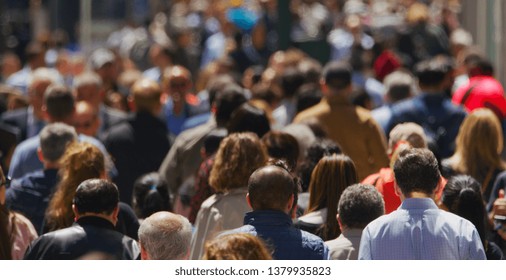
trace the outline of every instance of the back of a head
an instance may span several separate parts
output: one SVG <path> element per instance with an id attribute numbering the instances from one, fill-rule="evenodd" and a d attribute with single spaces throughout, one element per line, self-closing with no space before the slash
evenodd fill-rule
<path id="1" fill-rule="evenodd" d="M 75 100 L 73 95 L 70 89 L 64 86 L 60 85 L 50 85 L 46 90 L 44 94 L 44 102 L 46 109 L 47 113 L 53 122 L 57 121 L 68 122 L 74 113 L 75 107 Z"/>
<path id="2" fill-rule="evenodd" d="M 161 89 L 157 82 L 147 78 L 141 78 L 132 85 L 131 91 L 131 95 L 133 99 L 137 112 L 146 112 L 155 113 L 161 106 L 160 95 L 161 97 Z"/>
<path id="3" fill-rule="evenodd" d="M 352 71 L 352 67 L 346 62 L 341 62 L 333 61 L 324 66 L 322 75 L 325 83 L 330 89 L 335 90 L 342 90 L 350 86 L 351 84 Z"/>
<path id="4" fill-rule="evenodd" d="M 299 147 L 297 139 L 291 135 L 285 132 L 277 131 L 270 131 L 262 137 L 262 141 L 266 147 L 268 152 L 269 156 L 275 159 L 280 159 L 286 161 L 290 170 L 294 170 L 296 169 L 299 156 Z"/>
<path id="5" fill-rule="evenodd" d="M 105 162 L 103 153 L 95 146 L 89 143 L 83 142 L 74 142 L 69 144 L 62 157 L 60 162 L 61 166 L 60 172 L 63 179 L 68 177 L 69 180 L 74 182 L 79 181 L 78 183 L 86 179 L 97 178 L 101 176 L 105 171 Z"/>
<path id="6" fill-rule="evenodd" d="M 338 208 L 339 217 L 343 225 L 349 228 L 363 229 L 369 223 L 384 214 L 384 203 L 382 195 L 371 185 L 355 184 L 346 188 L 342 194 L 339 201 Z"/>
<path id="7" fill-rule="evenodd" d="M 60 75 L 57 70 L 45 67 L 41 67 L 36 69 L 30 74 L 28 81 L 28 87 L 30 88 L 40 82 L 46 82 L 46 81 L 50 84 L 62 84 L 63 81 Z"/>
<path id="8" fill-rule="evenodd" d="M 453 70 L 454 66 L 453 61 L 446 57 L 442 56 L 438 56 L 427 60 L 422 61 L 416 64 L 414 68 L 414 72 L 418 80 L 419 84 L 421 88 L 429 86 L 437 86 L 441 85 L 449 73 Z"/>
<path id="9" fill-rule="evenodd" d="M 212 169 L 209 178 L 209 184 L 216 192 L 226 192 L 230 190 L 245 187 L 251 174 L 258 168 L 266 163 L 268 158 L 266 149 L 256 134 L 249 132 L 244 133 L 232 133 L 221 141 L 220 146 L 216 154 Z"/>
<path id="10" fill-rule="evenodd" d="M 386 95 L 391 103 L 394 103 L 407 98 L 411 96 L 415 93 L 415 80 L 413 76 L 409 72 L 400 70 L 396 70 L 386 76 L 383 82 L 384 83 Z"/>
<path id="11" fill-rule="evenodd" d="M 428 148 L 428 141 L 424 131 L 422 127 L 416 123 L 410 122 L 398 124 L 394 127 L 389 134 L 388 153 L 391 155 L 394 151 L 397 145 L 401 142 L 407 142 L 411 147 L 416 148 Z"/>
<path id="12" fill-rule="evenodd" d="M 317 84 L 318 84 L 323 70 L 321 63 L 314 59 L 310 58 L 305 58 L 297 65 L 298 69 L 302 74 L 306 83 Z"/>
<path id="13" fill-rule="evenodd" d="M 296 98 L 297 102 L 296 109 L 297 112 L 302 112 L 302 111 L 311 107 L 319 103 L 323 95 L 318 84 L 308 83 L 301 86 L 296 93 Z"/>
<path id="14" fill-rule="evenodd" d="M 209 80 L 206 86 L 206 90 L 208 91 L 209 97 L 209 103 L 212 105 L 214 102 L 218 93 L 220 92 L 228 86 L 233 85 L 239 86 L 231 75 L 222 74 L 220 75 L 212 76 Z"/>
<path id="15" fill-rule="evenodd" d="M 102 81 L 100 76 L 94 72 L 88 71 L 86 71 L 76 76 L 73 80 L 73 88 L 76 90 L 82 87 L 87 86 L 96 86 L 97 90 L 99 90 L 102 85 Z"/>
<path id="16" fill-rule="evenodd" d="M 266 244 L 260 238 L 247 233 L 236 233 L 234 234 L 227 234 L 214 239 L 206 243 L 205 248 L 205 252 L 203 256 L 203 260 L 271 260 L 272 257 Z"/>
<path id="17" fill-rule="evenodd" d="M 153 214 L 143 221 L 140 226 L 138 231 L 139 241 L 142 247 L 146 252 L 149 258 L 153 260 L 178 260 L 187 259 L 192 235 L 192 228 L 190 222 L 183 216 L 169 212 L 162 211 Z"/>
<path id="18" fill-rule="evenodd" d="M 270 125 L 269 120 L 265 111 L 252 105 L 248 103 L 244 103 L 238 108 L 233 112 L 227 125 L 228 133 L 245 132 L 253 132 L 259 136 L 259 137 L 263 137 L 270 129 Z"/>
<path id="19" fill-rule="evenodd" d="M 484 201 L 482 196 L 480 183 L 470 176 L 466 175 L 457 175 L 450 178 L 445 186 L 441 197 L 441 201 L 448 210 L 449 211 L 466 219 L 473 223 L 477 229 L 482 241 L 486 239 L 485 232 L 485 225 L 487 217 Z"/>
<path id="20" fill-rule="evenodd" d="M 441 176 L 436 158 L 430 150 L 421 148 L 408 148 L 399 152 L 397 160 L 395 161 L 393 169 L 396 182 L 403 194 L 407 197 L 413 192 L 421 192 L 431 196 L 436 189 L 440 180 Z"/>
<path id="21" fill-rule="evenodd" d="M 298 190 L 298 186 L 294 177 L 290 174 L 288 170 L 282 167 L 274 165 L 267 165 L 256 170 L 250 177 L 248 183 L 248 192 L 251 205 L 254 210 L 273 210 L 284 211 L 291 196 L 297 194 Z"/>
<path id="22" fill-rule="evenodd" d="M 160 178 L 158 172 L 151 172 L 140 177 L 134 182 L 132 204 L 138 218 L 145 218 L 156 212 L 163 211 L 171 211 L 171 205 L 169 199 L 169 195 L 167 187 Z"/>
<path id="23" fill-rule="evenodd" d="M 313 170 L 316 165 L 322 157 L 334 154 L 340 154 L 342 153 L 341 149 L 338 144 L 334 141 L 328 138 L 324 138 L 316 141 L 308 148 L 307 153 L 300 165 L 298 174 L 301 180 L 303 192 L 308 190 Z"/>
<path id="24" fill-rule="evenodd" d="M 310 197 L 309 207 L 311 211 L 332 206 L 329 204 L 334 204 L 336 205 L 343 190 L 350 185 L 358 182 L 357 170 L 353 161 L 349 156 L 342 154 L 334 154 L 322 157 L 313 170 L 309 187 Z M 330 205 L 324 205 L 325 203 Z"/>
<path id="25" fill-rule="evenodd" d="M 229 86 L 225 86 L 222 90 L 217 92 L 214 102 L 216 107 L 216 111 L 215 115 L 218 122 L 222 122 L 226 123 L 230 118 L 233 112 L 240 106 L 247 101 L 247 99 L 244 90 L 240 86 L 236 85 L 231 85 Z"/>
<path id="26" fill-rule="evenodd" d="M 53 123 L 45 126 L 41 131 L 39 135 L 40 141 L 40 146 L 42 154 L 45 160 L 49 162 L 57 162 L 61 158 L 65 151 L 68 144 L 77 140 L 77 134 L 74 128 L 68 125 L 61 123 Z"/>
<path id="27" fill-rule="evenodd" d="M 294 68 L 289 68 L 284 71 L 281 77 L 281 86 L 283 93 L 284 98 L 294 96 L 297 91 L 299 87 L 303 85 L 305 81 L 301 71 L 300 72 L 297 68 L 293 67 Z"/>
<path id="28" fill-rule="evenodd" d="M 487 59 L 482 57 L 478 57 L 477 59 L 474 59 L 468 62 L 468 67 L 469 77 L 482 76 L 488 76 L 493 77 L 494 75 L 494 67 L 491 62 Z"/>
<path id="29" fill-rule="evenodd" d="M 114 209 L 118 206 L 119 200 L 119 192 L 117 187 L 114 183 L 101 179 L 89 179 L 81 183 L 77 188 L 74 196 L 73 203 L 76 207 L 76 211 L 81 215 L 87 213 L 104 214 L 108 215 L 112 213 Z"/>
<path id="30" fill-rule="evenodd" d="M 484 164 L 491 166 L 502 166 L 502 161 L 500 155 L 503 148 L 503 136 L 500 122 L 494 112 L 486 108 L 481 108 L 475 110 L 465 118 L 460 127 L 459 132 L 456 138 L 456 150 L 455 154 L 458 154 L 462 165 L 466 165 L 468 174 L 473 176 L 477 176 L 474 170 L 483 169 L 483 166 L 477 166 Z"/>

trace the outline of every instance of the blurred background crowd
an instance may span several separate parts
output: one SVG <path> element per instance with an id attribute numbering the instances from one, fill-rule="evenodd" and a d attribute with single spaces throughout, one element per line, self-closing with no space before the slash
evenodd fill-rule
<path id="1" fill-rule="evenodd" d="M 138 218 L 144 219 L 157 210 L 172 210 L 187 217 L 194 226 L 204 219 L 201 209 L 213 194 L 229 194 L 246 185 L 249 175 L 271 157 L 285 160 L 290 171 L 300 177 L 299 216 L 330 207 L 322 197 L 319 202 L 309 190 L 315 176 L 313 170 L 317 164 L 326 167 L 322 157 L 343 152 L 349 156 L 329 159 L 344 165 L 340 189 L 332 201 L 336 206 L 343 188 L 361 181 L 374 185 L 393 184 L 389 162 L 400 141 L 413 141 L 402 133 L 415 134 L 424 139 L 420 147 L 430 147 L 442 164 L 442 173 L 447 179 L 456 174 L 470 174 L 483 185 L 481 202 L 493 216 L 494 202 L 504 196 L 499 190 L 505 186 L 506 155 L 503 150 L 506 109 L 503 86 L 506 79 L 506 2 L 498 0 L 474 1 L 468 0 L 159 0 L 0 0 L 0 163 L 7 176 L 19 185 L 24 177 L 40 169 L 53 170 L 51 185 L 74 187 L 78 172 L 72 169 L 95 152 L 104 156 L 97 174 L 88 177 L 108 177 L 117 184 L 123 206 L 122 232 L 137 240 Z M 369 121 L 367 130 L 349 126 L 344 130 L 333 127 L 334 123 L 313 122 L 306 110 L 332 99 L 321 85 L 322 69 L 330 62 L 343 62 L 350 66 L 352 88 L 349 114 Z M 59 154 L 67 161 L 49 160 L 35 152 L 44 139 L 41 130 L 48 124 L 62 122 L 74 127 L 80 140 L 99 148 L 75 147 L 74 153 Z M 73 192 L 62 194 L 46 208 L 53 191 L 36 196 L 47 199 L 36 217 L 28 217 L 39 234 L 71 225 L 71 216 L 58 218 L 58 205 Z M 318 225 L 308 226 L 327 242 L 340 234 L 333 209 Z M 210 232 L 199 233 L 198 228 L 192 242 L 192 257 L 199 258 Z M 418 116 L 408 116 L 410 108 L 403 105 L 418 96 L 428 108 Z M 339 68 L 327 82 L 337 79 L 331 86 L 341 90 L 339 82 L 346 81 L 346 67 Z M 377 152 L 368 144 L 366 153 L 352 147 L 359 141 L 377 143 Z M 397 208 L 400 200 L 391 193 L 393 201 L 385 202 L 387 213 Z M 491 123 L 489 129 L 479 130 L 468 121 Z M 502 231 L 490 237 L 504 250 Z M 395 129 L 396 124 L 413 121 L 420 126 Z M 155 200 L 143 201 L 153 191 L 159 196 Z M 311 220 L 301 218 L 298 226 L 304 228 Z M 486 144 L 476 140 L 473 136 L 486 135 Z M 441 100 L 423 99 L 436 92 Z M 484 107 L 496 113 L 479 111 L 474 115 L 469 113 Z M 243 211 L 239 213 L 234 225 L 241 225 Z M 256 136 L 234 134 L 245 131 L 254 132 Z M 241 192 L 241 208 L 248 209 Z"/>

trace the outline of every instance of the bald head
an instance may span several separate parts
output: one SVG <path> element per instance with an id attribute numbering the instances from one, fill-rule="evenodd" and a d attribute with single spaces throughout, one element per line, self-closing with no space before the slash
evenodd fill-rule
<path id="1" fill-rule="evenodd" d="M 156 212 L 143 221 L 139 228 L 138 234 L 141 247 L 141 259 L 168 260 L 178 260 L 187 258 L 190 246 L 192 232 L 191 231 L 191 225 L 187 219 L 183 216 L 164 211 Z"/>
<path id="2" fill-rule="evenodd" d="M 292 175 L 285 169 L 281 167 L 273 165 L 267 165 L 269 166 L 262 167 L 256 170 L 250 177 L 248 184 L 248 190 L 249 200 L 254 211 L 255 210 L 278 210 L 285 211 L 287 203 L 290 201 L 292 195 L 297 194 L 298 188 Z"/>
<path id="3" fill-rule="evenodd" d="M 157 115 L 162 106 L 160 101 L 161 91 L 160 87 L 157 82 L 147 78 L 141 78 L 135 82 L 132 86 L 131 91 L 131 96 L 128 98 L 134 103 L 135 109 L 138 112 L 142 111 L 147 112 Z"/>

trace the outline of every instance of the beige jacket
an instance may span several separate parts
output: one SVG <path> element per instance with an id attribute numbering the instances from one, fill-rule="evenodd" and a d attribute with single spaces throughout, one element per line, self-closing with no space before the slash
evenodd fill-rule
<path id="1" fill-rule="evenodd" d="M 294 118 L 294 124 L 308 119 L 315 118 L 326 129 L 329 138 L 337 142 L 340 146 L 345 154 L 349 156 L 354 162 L 356 166 L 359 179 L 360 181 L 370 174 L 378 172 L 383 167 L 387 167 L 389 163 L 388 157 L 386 152 L 387 148 L 386 138 L 381 128 L 371 116 L 370 112 L 364 108 L 352 105 L 345 97 L 341 96 L 324 97 L 320 103 L 301 112 Z"/>
<path id="2" fill-rule="evenodd" d="M 212 239 L 218 235 L 221 231 L 233 229 L 243 225 L 244 217 L 246 213 L 253 210 L 248 205 L 246 200 L 247 188 L 243 187 L 238 189 L 232 190 L 225 194 L 217 194 L 213 195 L 203 202 L 196 219 L 195 226 L 195 231 L 191 243 L 191 248 L 190 259 L 199 259 L 203 256 L 205 242 Z"/>

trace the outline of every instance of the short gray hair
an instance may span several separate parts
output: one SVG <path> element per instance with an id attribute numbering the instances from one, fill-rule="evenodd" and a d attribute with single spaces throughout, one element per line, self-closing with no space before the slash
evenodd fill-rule
<path id="1" fill-rule="evenodd" d="M 415 94 L 417 90 L 415 78 L 408 72 L 403 70 L 396 70 L 386 76 L 383 82 L 385 88 L 385 92 L 388 97 L 390 102 L 393 103 L 411 96 Z"/>
<path id="2" fill-rule="evenodd" d="M 101 88 L 102 84 L 102 80 L 100 76 L 94 72 L 88 71 L 86 71 L 76 76 L 73 81 L 73 89 L 77 89 L 83 86 L 91 85 L 95 85 L 97 88 Z"/>
<path id="3" fill-rule="evenodd" d="M 192 233 L 191 223 L 183 216 L 164 211 L 161 211 L 153 214 L 142 222 L 138 232 L 139 242 L 144 250 L 148 253 L 149 257 L 154 260 L 178 260 L 183 259 L 188 255 Z"/>
<path id="4" fill-rule="evenodd" d="M 51 84 L 63 84 L 63 80 L 61 76 L 58 72 L 57 70 L 50 68 L 44 67 L 40 67 L 33 71 L 30 75 L 28 79 L 28 88 L 30 88 L 37 82 L 46 81 L 50 83 Z"/>
<path id="5" fill-rule="evenodd" d="M 65 151 L 68 144 L 72 142 L 77 140 L 77 134 L 74 127 L 68 125 L 63 123 L 53 123 L 45 126 L 41 131 L 39 135 L 40 141 L 40 146 L 44 159 L 50 162 L 55 162 L 61 158 Z"/>
<path id="6" fill-rule="evenodd" d="M 342 224 L 349 228 L 357 228 L 362 229 L 372 221 L 384 214 L 384 203 L 382 195 L 371 185 L 359 184 L 355 184 L 346 188 L 341 195 L 338 205 L 338 213 Z"/>

